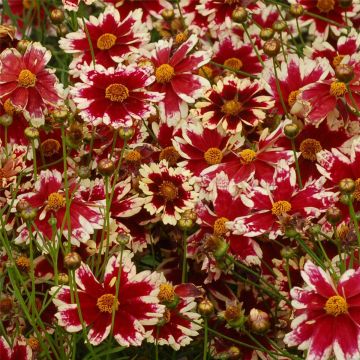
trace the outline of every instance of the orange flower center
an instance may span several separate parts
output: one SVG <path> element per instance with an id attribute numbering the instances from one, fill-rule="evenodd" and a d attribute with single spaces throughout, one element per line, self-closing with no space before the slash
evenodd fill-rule
<path id="1" fill-rule="evenodd" d="M 97 48 L 101 50 L 108 50 L 114 46 L 116 42 L 117 38 L 116 36 L 110 33 L 105 33 L 100 36 L 97 41 Z"/>
<path id="2" fill-rule="evenodd" d="M 229 58 L 224 61 L 224 66 L 228 67 L 234 70 L 239 70 L 243 67 L 243 63 L 242 62 L 239 58 L 233 57 Z"/>
<path id="3" fill-rule="evenodd" d="M 227 307 L 224 314 L 224 318 L 228 321 L 233 321 L 238 319 L 242 314 L 242 310 L 241 305 L 231 305 Z"/>
<path id="4" fill-rule="evenodd" d="M 339 315 L 347 313 L 348 307 L 348 305 L 346 301 L 342 296 L 337 295 L 330 297 L 326 302 L 324 308 L 327 314 L 335 316 L 335 317 Z"/>
<path id="5" fill-rule="evenodd" d="M 223 155 L 222 151 L 220 149 L 211 147 L 204 153 L 204 158 L 206 162 L 210 165 L 218 164 L 222 161 Z"/>
<path id="6" fill-rule="evenodd" d="M 175 199 L 178 195 L 178 189 L 172 182 L 168 181 L 163 181 L 160 187 L 160 194 L 165 200 L 166 201 L 171 201 Z"/>
<path id="7" fill-rule="evenodd" d="M 330 88 L 330 94 L 333 96 L 340 97 L 344 95 L 347 91 L 346 84 L 343 82 L 335 81 L 331 83 Z"/>
<path id="8" fill-rule="evenodd" d="M 320 12 L 327 13 L 334 9 L 335 5 L 335 0 L 318 0 L 317 3 L 316 7 L 318 8 Z"/>
<path id="9" fill-rule="evenodd" d="M 309 138 L 311 139 L 306 139 L 301 142 L 300 146 L 300 150 L 303 157 L 308 160 L 312 161 L 316 161 L 317 157 L 316 158 L 316 154 L 322 150 L 322 147 L 320 142 L 314 139 Z"/>
<path id="10" fill-rule="evenodd" d="M 224 2 L 230 5 L 233 5 L 241 3 L 241 0 L 225 0 Z"/>
<path id="11" fill-rule="evenodd" d="M 100 311 L 101 312 L 107 312 L 111 314 L 113 312 L 113 308 L 116 312 L 117 309 L 118 311 L 119 301 L 115 300 L 115 296 L 112 294 L 105 294 L 103 295 L 97 299 L 97 303 L 96 304 Z"/>
<path id="12" fill-rule="evenodd" d="M 344 57 L 344 55 L 338 55 L 334 57 L 332 63 L 334 67 L 338 66 L 340 64 Z"/>
<path id="13" fill-rule="evenodd" d="M 300 91 L 298 90 L 294 90 L 296 91 L 291 91 L 291 92 L 288 97 L 288 105 L 291 107 L 295 104 L 297 96 L 298 95 Z"/>
<path id="14" fill-rule="evenodd" d="M 33 351 L 39 351 L 40 349 L 40 344 L 39 340 L 38 340 L 34 337 L 32 337 L 34 336 L 30 337 L 27 341 L 28 344 Z"/>
<path id="15" fill-rule="evenodd" d="M 157 68 L 156 69 L 155 74 L 156 80 L 158 83 L 162 83 L 162 84 L 170 82 L 173 77 L 175 73 L 174 69 L 171 65 L 167 64 L 163 64 Z"/>
<path id="16" fill-rule="evenodd" d="M 65 207 L 66 203 L 66 201 L 63 195 L 56 192 L 49 194 L 48 199 L 47 208 L 50 210 L 56 211 L 63 207 Z"/>
<path id="17" fill-rule="evenodd" d="M 213 74 L 213 70 L 209 66 L 206 65 L 202 66 L 199 70 L 199 75 L 206 78 L 212 78 Z"/>
<path id="18" fill-rule="evenodd" d="M 219 217 L 214 223 L 213 227 L 214 235 L 220 236 L 224 235 L 228 231 L 226 227 L 226 223 L 229 221 L 228 219 L 224 217 Z"/>
<path id="19" fill-rule="evenodd" d="M 360 178 L 358 178 L 355 182 L 355 189 L 353 193 L 354 194 L 352 194 L 355 199 L 355 200 L 360 201 Z"/>
<path id="20" fill-rule="evenodd" d="M 23 0 L 22 3 L 23 7 L 28 10 L 34 7 L 34 0 Z"/>
<path id="21" fill-rule="evenodd" d="M 287 201 L 281 200 L 283 201 L 278 201 L 273 203 L 272 208 L 272 214 L 277 215 L 275 216 L 280 216 L 290 211 L 292 207 L 290 203 Z"/>
<path id="22" fill-rule="evenodd" d="M 9 115 L 13 115 L 16 109 L 15 108 L 10 99 L 8 97 L 7 101 L 6 99 L 3 105 L 4 111 Z"/>
<path id="23" fill-rule="evenodd" d="M 121 84 L 115 83 L 108 86 L 105 91 L 105 98 L 106 98 L 113 102 L 122 102 L 128 98 L 129 96 L 129 91 L 127 87 Z"/>
<path id="24" fill-rule="evenodd" d="M 244 149 L 246 150 L 242 150 L 239 154 L 240 156 L 240 160 L 242 164 L 248 164 L 254 161 L 256 157 L 256 152 L 250 149 Z"/>
<path id="25" fill-rule="evenodd" d="M 187 40 L 188 38 L 188 37 L 187 33 L 183 32 L 176 34 L 175 40 L 176 44 L 181 44 Z"/>
<path id="26" fill-rule="evenodd" d="M 337 227 L 336 232 L 337 230 L 337 234 L 340 240 L 344 241 L 347 237 L 350 231 L 349 226 L 345 224 L 341 224 L 341 225 Z"/>
<path id="27" fill-rule="evenodd" d="M 168 162 L 170 166 L 174 166 L 177 162 L 180 156 L 176 149 L 172 146 L 170 146 L 165 148 L 160 152 L 159 159 L 160 161 L 163 160 L 169 161 Z"/>
<path id="28" fill-rule="evenodd" d="M 36 83 L 36 75 L 31 72 L 30 70 L 24 69 L 22 70 L 21 70 L 18 76 L 18 85 L 22 87 L 34 87 Z"/>
<path id="29" fill-rule="evenodd" d="M 174 288 L 172 285 L 168 284 L 161 284 L 160 286 L 160 290 L 158 296 L 158 300 L 159 298 L 160 302 L 167 302 L 167 303 L 171 302 L 175 299 L 175 295 Z"/>
<path id="30" fill-rule="evenodd" d="M 41 149 L 45 157 L 50 157 L 60 152 L 61 147 L 60 142 L 55 139 L 47 139 L 41 143 Z"/>
<path id="31" fill-rule="evenodd" d="M 237 115 L 241 112 L 242 108 L 242 104 L 238 101 L 234 99 L 233 100 L 227 101 L 224 103 L 221 109 L 224 114 L 229 115 L 235 116 Z"/>
<path id="32" fill-rule="evenodd" d="M 30 268 L 30 259 L 24 256 L 21 256 L 16 259 L 16 264 L 18 268 L 24 271 L 28 271 Z"/>
<path id="33" fill-rule="evenodd" d="M 136 150 L 131 150 L 133 151 L 128 152 L 125 157 L 127 161 L 132 162 L 138 162 L 140 161 L 142 157 L 140 152 Z"/>

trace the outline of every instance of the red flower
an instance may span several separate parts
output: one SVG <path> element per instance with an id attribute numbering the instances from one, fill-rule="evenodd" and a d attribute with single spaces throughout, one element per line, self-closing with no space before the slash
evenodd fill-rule
<path id="1" fill-rule="evenodd" d="M 153 51 L 151 60 L 155 68 L 155 77 L 156 81 L 151 89 L 165 94 L 164 100 L 159 105 L 160 112 L 163 119 L 166 119 L 169 125 L 176 124 L 181 118 L 185 118 L 188 114 L 188 104 L 193 104 L 195 100 L 202 96 L 206 89 L 210 87 L 210 83 L 204 78 L 198 75 L 192 73 L 211 60 L 208 52 L 202 51 L 198 51 L 192 52 L 198 42 L 198 38 L 194 35 L 191 35 L 188 40 L 179 46 L 176 50 L 172 40 L 169 41 L 161 40 L 157 42 L 155 50 Z"/>
<path id="2" fill-rule="evenodd" d="M 87 265 L 83 263 L 75 272 L 76 282 L 78 288 L 77 292 L 79 297 L 80 308 L 73 302 L 69 286 L 53 287 L 50 293 L 55 296 L 53 301 L 58 309 L 56 316 L 60 326 L 64 327 L 69 332 L 79 332 L 83 327 L 79 317 L 79 311 L 81 311 L 85 326 L 91 326 L 87 336 L 91 344 L 98 345 L 108 337 L 111 329 L 113 311 L 115 315 L 112 334 L 117 342 L 122 346 L 140 346 L 147 335 L 143 325 L 155 325 L 164 313 L 164 306 L 160 304 L 157 297 L 160 283 L 163 282 L 163 276 L 158 272 L 143 271 L 137 274 L 135 266 L 131 259 L 133 255 L 127 250 L 123 250 L 122 261 L 120 256 L 112 256 L 107 264 L 103 283 L 99 283 Z M 115 297 L 118 286 L 118 298 Z M 121 264 L 121 272 L 118 276 Z"/>
<path id="3" fill-rule="evenodd" d="M 33 358 L 32 350 L 28 344 L 27 346 L 26 339 L 22 337 L 16 339 L 12 347 L 7 343 L 4 337 L 0 337 L 0 349 L 1 359 L 4 360 L 32 360 Z"/>
<path id="4" fill-rule="evenodd" d="M 82 82 L 78 82 L 71 90 L 75 102 L 78 106 L 80 110 L 80 114 L 84 120 L 95 125 L 102 123 L 109 125 L 115 128 L 124 127 L 130 127 L 133 123 L 133 119 L 140 120 L 149 116 L 151 112 L 151 107 L 150 102 L 157 102 L 162 99 L 162 95 L 155 92 L 149 92 L 145 88 L 155 80 L 155 76 L 150 76 L 147 70 L 134 65 L 125 66 L 120 64 L 117 68 L 112 68 L 106 69 L 99 65 L 93 70 L 89 68 L 81 77 Z"/>
<path id="5" fill-rule="evenodd" d="M 308 350 L 307 360 L 326 360 L 335 355 L 336 360 L 356 359 L 360 358 L 359 340 L 360 336 L 360 315 L 359 311 L 360 293 L 360 270 L 351 269 L 342 274 L 339 280 L 335 283 L 329 275 L 319 267 L 308 261 L 301 274 L 307 286 L 303 288 L 295 287 L 291 290 L 292 305 L 295 309 L 295 318 L 292 323 L 292 331 L 286 335 L 284 341 L 289 346 L 296 346 L 301 350 Z"/>
<path id="6" fill-rule="evenodd" d="M 3 104 L 8 101 L 17 110 L 21 110 L 26 118 L 35 126 L 43 125 L 45 121 L 45 116 L 48 112 L 49 108 L 59 106 L 62 102 L 61 97 L 62 88 L 54 74 L 55 70 L 45 69 L 46 64 L 48 63 L 51 57 L 51 53 L 38 43 L 31 43 L 22 56 L 16 49 L 6 49 L 0 55 L 0 98 Z"/>

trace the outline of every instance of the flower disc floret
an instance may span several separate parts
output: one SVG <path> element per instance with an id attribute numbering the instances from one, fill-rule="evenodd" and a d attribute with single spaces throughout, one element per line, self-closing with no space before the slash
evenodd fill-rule
<path id="1" fill-rule="evenodd" d="M 55 192 L 53 193 L 51 193 L 48 197 L 47 207 L 49 210 L 53 210 L 56 211 L 63 207 L 65 207 L 66 203 L 66 201 L 63 195 L 59 193 Z"/>
<path id="2" fill-rule="evenodd" d="M 292 208 L 291 204 L 287 201 L 286 200 L 282 200 L 280 201 L 274 202 L 272 206 L 272 214 L 279 216 L 283 215 L 284 213 L 288 213 L 291 209 Z"/>
<path id="3" fill-rule="evenodd" d="M 319 10 L 319 11 L 323 13 L 327 13 L 334 9 L 335 5 L 335 0 L 318 0 L 316 6 Z"/>
<path id="4" fill-rule="evenodd" d="M 220 217 L 214 222 L 213 229 L 215 235 L 220 236 L 226 234 L 227 231 L 226 224 L 229 220 L 228 219 L 224 217 Z"/>
<path id="5" fill-rule="evenodd" d="M 308 160 L 312 161 L 316 161 L 317 158 L 316 155 L 318 153 L 322 150 L 322 147 L 320 142 L 314 139 L 306 139 L 301 142 L 300 146 L 300 150 L 303 157 Z"/>
<path id="6" fill-rule="evenodd" d="M 111 314 L 115 308 L 115 310 L 117 310 L 119 305 L 119 301 L 114 298 L 116 297 L 112 294 L 105 294 L 103 295 L 97 299 L 97 303 L 96 304 L 100 311 L 101 312 L 107 312 Z"/>
<path id="7" fill-rule="evenodd" d="M 228 67 L 235 70 L 240 70 L 243 66 L 243 62 L 239 59 L 235 57 L 233 57 L 226 59 L 224 62 L 224 66 Z"/>
<path id="8" fill-rule="evenodd" d="M 242 108 L 242 104 L 238 101 L 234 99 L 232 100 L 226 101 L 223 105 L 221 109 L 224 114 L 234 116 L 238 115 L 241 112 Z"/>
<path id="9" fill-rule="evenodd" d="M 300 91 L 298 90 L 293 90 L 295 91 L 291 91 L 288 97 L 288 105 L 291 107 L 295 104 L 297 97 Z"/>
<path id="10" fill-rule="evenodd" d="M 204 154 L 204 158 L 206 162 L 210 165 L 213 165 L 221 163 L 223 156 L 223 154 L 221 150 L 217 148 L 213 147 L 210 147 Z"/>
<path id="11" fill-rule="evenodd" d="M 239 153 L 241 160 L 242 163 L 244 164 L 248 164 L 254 161 L 256 157 L 256 152 L 250 149 L 244 149 Z"/>
<path id="12" fill-rule="evenodd" d="M 168 303 L 172 302 L 175 298 L 175 293 L 174 288 L 172 285 L 168 284 L 161 284 L 159 288 L 158 300 L 159 298 L 160 302 L 167 303 Z"/>
<path id="13" fill-rule="evenodd" d="M 327 314 L 335 316 L 335 317 L 343 314 L 347 313 L 348 307 L 348 305 L 346 301 L 342 296 L 337 295 L 330 297 L 326 302 L 324 308 Z"/>
<path id="14" fill-rule="evenodd" d="M 174 184 L 170 181 L 163 181 L 160 187 L 160 194 L 165 200 L 166 201 L 172 201 L 176 199 L 178 195 L 178 190 L 175 184 Z"/>
<path id="15" fill-rule="evenodd" d="M 115 45 L 117 38 L 116 36 L 110 33 L 105 33 L 100 36 L 97 41 L 97 48 L 101 50 L 108 50 L 112 48 Z"/>
<path id="16" fill-rule="evenodd" d="M 18 85 L 22 87 L 28 88 L 29 87 L 34 87 L 37 79 L 35 74 L 33 74 L 30 70 L 26 69 L 22 69 L 24 70 L 21 70 L 18 76 Z"/>
<path id="17" fill-rule="evenodd" d="M 127 87 L 123 85 L 118 83 L 115 83 L 108 86 L 105 91 L 105 97 L 111 101 L 114 102 L 122 102 L 128 98 L 129 96 L 129 91 Z"/>
<path id="18" fill-rule="evenodd" d="M 175 73 L 175 71 L 174 69 L 171 65 L 167 64 L 162 64 L 155 70 L 155 74 L 156 80 L 158 83 L 162 83 L 164 84 L 170 82 L 173 77 Z"/>
<path id="19" fill-rule="evenodd" d="M 340 97 L 344 95 L 347 91 L 346 84 L 343 82 L 335 81 L 331 83 L 330 88 L 330 94 L 333 96 Z"/>

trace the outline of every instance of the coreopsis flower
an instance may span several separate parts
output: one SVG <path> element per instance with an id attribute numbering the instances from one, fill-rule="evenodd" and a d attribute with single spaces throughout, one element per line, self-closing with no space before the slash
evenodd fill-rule
<path id="1" fill-rule="evenodd" d="M 259 81 L 252 81 L 248 78 L 240 79 L 232 75 L 218 81 L 205 95 L 206 101 L 200 101 L 196 103 L 200 116 L 206 127 L 212 129 L 221 126 L 226 132 L 233 133 L 241 132 L 244 123 L 249 126 L 255 126 L 266 117 L 265 110 L 270 109 L 274 103 L 269 96 L 261 94 L 263 88 Z"/>
<path id="2" fill-rule="evenodd" d="M 176 124 L 181 118 L 185 118 L 188 114 L 188 104 L 193 104 L 195 100 L 202 96 L 210 84 L 208 80 L 201 76 L 192 73 L 210 61 L 210 54 L 206 51 L 193 51 L 198 41 L 197 35 L 192 35 L 176 49 L 172 39 L 168 41 L 162 39 L 156 43 L 155 48 L 152 53 L 151 60 L 155 70 L 155 82 L 151 89 L 165 94 L 164 99 L 159 105 L 160 114 L 162 118 L 167 120 L 170 125 Z"/>
<path id="3" fill-rule="evenodd" d="M 54 295 L 53 301 L 58 311 L 55 316 L 58 320 L 59 325 L 64 327 L 69 332 L 79 332 L 84 325 L 89 326 L 88 339 L 91 344 L 98 345 L 109 336 L 112 324 L 112 316 L 114 312 L 113 330 L 112 334 L 117 342 L 122 346 L 140 346 L 147 335 L 143 325 L 155 325 L 163 315 L 165 309 L 163 305 L 159 304 L 158 294 L 160 284 L 164 282 L 163 275 L 157 272 L 143 271 L 137 274 L 135 265 L 132 260 L 133 255 L 129 250 L 124 250 L 122 255 L 112 256 L 107 263 L 103 282 L 101 283 L 97 280 L 88 265 L 83 263 L 75 272 L 75 276 L 80 308 L 72 300 L 71 292 L 69 286 L 53 287 L 50 293 Z M 81 312 L 84 324 L 80 322 L 79 310 Z"/>
<path id="4" fill-rule="evenodd" d="M 289 346 L 296 346 L 301 350 L 307 350 L 307 360 L 326 360 L 335 356 L 336 360 L 355 359 L 360 358 L 359 340 L 360 334 L 360 322 L 358 306 L 360 270 L 348 270 L 337 280 L 333 280 L 328 272 L 308 261 L 305 265 L 301 275 L 306 284 L 305 288 L 295 287 L 291 289 L 292 305 L 295 310 L 295 318 L 292 323 L 292 331 L 286 335 L 284 341 Z"/>
<path id="5" fill-rule="evenodd" d="M 189 345 L 195 336 L 199 335 L 198 331 L 202 327 L 198 324 L 201 323 L 200 314 L 195 312 L 197 304 L 196 303 L 194 297 L 183 295 L 184 287 L 191 287 L 191 284 L 184 284 L 176 286 L 166 283 L 160 284 L 160 290 L 158 296 L 160 302 L 164 304 L 169 303 L 175 303 L 177 306 L 166 307 L 163 317 L 156 326 L 152 326 L 150 334 L 147 341 L 151 343 L 157 342 L 160 345 L 170 345 L 174 350 L 178 350 L 183 346 Z"/>
<path id="6" fill-rule="evenodd" d="M 238 185 L 245 181 L 248 181 L 254 178 L 259 180 L 263 179 L 264 181 L 271 182 L 277 167 L 277 163 L 281 160 L 286 160 L 288 164 L 293 163 L 293 155 L 291 151 L 277 145 L 277 143 L 282 136 L 283 138 L 282 129 L 284 124 L 282 124 L 270 134 L 266 128 L 262 133 L 258 142 L 251 144 L 251 147 L 233 150 L 231 155 L 230 155 L 220 163 L 213 165 L 202 171 L 201 176 L 213 178 L 214 175 L 222 171 L 227 175 L 232 182 Z"/>
<path id="7" fill-rule="evenodd" d="M 159 164 L 153 163 L 148 165 L 144 164 L 140 169 L 141 178 L 139 183 L 139 187 L 145 195 L 145 203 L 144 208 L 152 215 L 156 215 L 160 216 L 164 224 L 176 225 L 177 221 L 181 218 L 181 214 L 186 210 L 193 208 L 197 199 L 197 194 L 193 188 L 193 180 L 191 172 L 180 167 L 169 167 L 167 161 L 163 160 Z"/>
<path id="8" fill-rule="evenodd" d="M 274 238 L 279 235 L 284 234 L 284 228 L 288 221 L 293 216 L 299 216 L 305 219 L 312 219 L 320 216 L 329 206 L 335 202 L 336 194 L 326 190 L 322 187 L 326 179 L 322 177 L 306 184 L 302 190 L 297 188 L 296 180 L 296 176 L 294 168 L 289 168 L 285 162 L 280 162 L 277 170 L 274 176 L 273 184 L 265 184 L 262 186 L 254 186 L 244 202 L 252 211 L 249 215 L 235 219 L 228 227 L 236 233 L 240 233 L 251 237 L 260 235 L 268 232 L 270 238 Z"/>
<path id="9" fill-rule="evenodd" d="M 14 343 L 12 347 L 8 344 L 4 337 L 0 337 L 0 349 L 1 359 L 4 360 L 32 360 L 33 358 L 32 350 L 28 344 L 27 343 L 25 338 L 23 337 L 17 338 Z"/>
<path id="10" fill-rule="evenodd" d="M 195 33 L 205 34 L 208 29 L 208 24 L 207 17 L 200 14 L 196 8 L 200 1 L 198 0 L 180 0 L 180 4 L 183 14 L 185 22 L 189 29 L 194 30 Z"/>
<path id="11" fill-rule="evenodd" d="M 81 241 L 85 243 L 90 239 L 90 235 L 94 233 L 94 229 L 101 229 L 103 224 L 103 216 L 100 209 L 104 206 L 104 200 L 92 201 L 84 198 L 86 191 L 78 186 L 74 181 L 69 186 L 69 199 L 71 198 L 69 209 L 71 220 L 71 229 L 68 228 L 68 224 L 66 212 L 66 196 L 61 173 L 57 170 L 45 170 L 40 173 L 37 181 L 34 187 L 34 192 L 26 193 L 19 196 L 19 198 L 27 201 L 32 208 L 36 209 L 37 213 L 34 223 L 37 226 L 33 230 L 34 235 L 39 243 L 46 249 L 46 241 L 53 238 L 53 236 L 58 237 L 53 234 L 53 229 L 49 222 L 50 218 L 55 218 L 56 222 L 55 227 L 57 231 L 63 230 L 62 235 L 75 245 L 79 245 Z M 17 242 L 29 241 L 28 227 L 21 225 L 19 236 Z"/>
<path id="12" fill-rule="evenodd" d="M 91 40 L 95 63 L 103 66 L 106 68 L 116 65 L 124 60 L 128 54 L 133 54 L 141 46 L 145 44 L 149 41 L 149 34 L 144 24 L 140 23 L 142 14 L 140 9 L 130 13 L 125 19 L 120 19 L 120 13 L 114 8 L 109 6 L 96 18 L 92 16 L 84 23 L 80 21 L 78 31 L 67 34 L 65 38 L 60 39 L 59 44 L 62 49 L 67 53 L 76 55 L 70 66 L 73 74 L 79 75 L 83 64 L 90 65 L 93 60 L 89 43 Z M 85 26 L 88 33 L 89 39 L 85 30 Z"/>
<path id="13" fill-rule="evenodd" d="M 39 43 L 31 43 L 27 48 L 23 55 L 14 48 L 4 50 L 0 55 L 0 99 L 4 106 L 13 107 L 16 111 L 21 111 L 28 121 L 37 127 L 44 124 L 46 115 L 50 109 L 59 106 L 62 102 L 62 87 L 54 74 L 55 70 L 45 68 L 51 57 L 51 53 L 47 50 Z"/>
<path id="14" fill-rule="evenodd" d="M 309 32 L 310 34 L 327 40 L 330 30 L 338 36 L 342 26 L 347 26 L 347 19 L 355 16 L 358 10 L 357 4 L 346 7 L 341 6 L 338 1 L 332 0 L 290 0 L 291 4 L 301 4 L 307 12 L 312 13 L 319 16 L 312 16 L 311 14 L 305 13 L 299 18 L 300 26 L 305 27 L 309 25 Z M 334 23 L 327 22 L 328 19 L 333 21 Z"/>
<path id="15" fill-rule="evenodd" d="M 110 125 L 115 128 L 132 126 L 134 120 L 140 120 L 150 115 L 151 111 L 151 103 L 160 101 L 164 96 L 156 92 L 150 92 L 144 88 L 148 86 L 154 82 L 155 77 L 150 75 L 148 71 L 133 64 L 126 66 L 120 64 L 115 68 L 110 68 L 106 69 L 100 65 L 96 65 L 94 70 L 89 68 L 80 76 L 82 81 L 75 84 L 71 91 L 74 101 L 80 110 L 80 116 L 86 121 L 96 126 L 102 123 L 106 125 Z"/>
<path id="16" fill-rule="evenodd" d="M 277 113 L 283 114 L 290 111 L 296 102 L 301 88 L 309 84 L 326 79 L 329 74 L 330 66 L 326 59 L 321 59 L 313 60 L 306 58 L 302 59 L 295 55 L 289 55 L 287 62 L 282 62 L 279 69 L 277 71 L 277 75 L 282 97 L 286 108 L 285 111 L 281 103 L 280 95 L 277 89 L 276 80 L 272 61 L 267 62 L 262 74 L 262 82 L 267 92 L 272 96 L 275 101 L 275 108 Z"/>
<path id="17" fill-rule="evenodd" d="M 79 7 L 79 5 L 82 0 L 62 0 L 63 5 L 66 10 L 71 11 L 77 11 Z M 90 5 L 96 0 L 83 0 L 86 5 Z"/>
<path id="18" fill-rule="evenodd" d="M 234 36 L 227 36 L 220 40 L 214 44 L 214 55 L 212 59 L 215 62 L 234 70 L 240 70 L 252 74 L 257 74 L 261 72 L 262 66 L 257 57 L 251 44 L 243 43 L 238 36 L 232 35 Z M 241 77 L 241 74 L 236 74 Z"/>

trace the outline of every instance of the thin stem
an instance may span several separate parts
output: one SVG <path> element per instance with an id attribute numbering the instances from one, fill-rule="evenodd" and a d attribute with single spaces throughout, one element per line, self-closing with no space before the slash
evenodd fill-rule
<path id="1" fill-rule="evenodd" d="M 183 236 L 183 252 L 182 273 L 182 283 L 185 283 L 187 280 L 187 236 L 186 231 L 184 231 Z"/>
<path id="2" fill-rule="evenodd" d="M 295 161 L 295 165 L 297 177 L 298 183 L 300 189 L 303 189 L 303 185 L 302 181 L 300 168 L 298 160 L 296 148 L 295 141 L 292 137 L 291 139 L 290 139 L 294 156 Z"/>
<path id="3" fill-rule="evenodd" d="M 273 64 L 274 72 L 276 87 L 279 97 L 282 107 L 284 111 L 285 115 L 288 115 L 288 111 L 286 106 L 284 100 L 280 85 L 277 72 L 277 66 L 275 56 L 273 59 Z"/>
<path id="4" fill-rule="evenodd" d="M 358 221 L 356 215 L 352 201 L 353 200 L 349 201 L 349 211 L 350 217 L 354 225 L 354 227 L 358 243 L 358 246 L 360 250 L 360 234 Z M 360 263 L 360 251 L 358 251 L 358 257 Z"/>
<path id="5" fill-rule="evenodd" d="M 203 360 L 207 360 L 208 336 L 208 322 L 206 317 L 204 317 L 204 337 L 203 356 Z"/>

